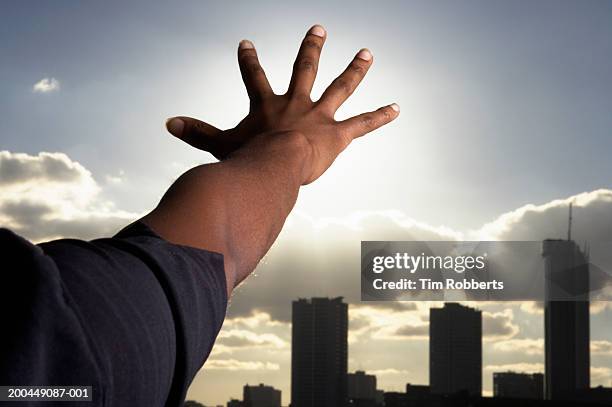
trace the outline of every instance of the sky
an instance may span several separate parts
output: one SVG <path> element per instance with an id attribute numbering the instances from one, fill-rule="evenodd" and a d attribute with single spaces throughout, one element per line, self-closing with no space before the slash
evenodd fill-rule
<path id="1" fill-rule="evenodd" d="M 234 126 L 249 110 L 235 58 L 237 44 L 243 37 L 254 41 L 271 84 L 280 93 L 286 89 L 293 60 L 306 29 L 318 22 L 329 31 L 313 95 L 316 99 L 359 49 L 367 46 L 374 55 L 374 65 L 358 90 L 338 113 L 339 119 L 397 101 L 402 115 L 389 126 L 354 142 L 319 181 L 302 189 L 297 206 L 279 240 L 252 277 L 234 297 L 215 353 L 195 380 L 189 395 L 203 402 L 219 404 L 241 394 L 242 384 L 262 381 L 283 389 L 283 403 L 289 402 L 290 301 L 300 296 L 343 295 L 351 302 L 350 369 L 376 371 L 382 388 L 401 390 L 406 382 L 427 383 L 426 336 L 429 303 L 371 306 L 359 303 L 357 258 L 360 239 L 507 239 L 532 240 L 563 236 L 568 202 L 576 201 L 576 234 L 585 240 L 612 240 L 612 134 L 612 3 L 607 1 L 271 2 L 138 2 L 20 1 L 0 4 L 0 223 L 35 241 L 65 236 L 89 238 L 108 235 L 153 207 L 171 182 L 187 168 L 213 160 L 166 134 L 164 121 L 174 115 L 192 115 L 225 129 Z M 479 304 L 485 313 L 485 390 L 490 391 L 491 370 L 509 364 L 520 370 L 541 370 L 541 316 L 535 304 Z M 599 341 L 593 359 L 595 382 L 610 385 L 612 374 L 611 314 L 606 304 L 594 310 L 592 336 Z"/>

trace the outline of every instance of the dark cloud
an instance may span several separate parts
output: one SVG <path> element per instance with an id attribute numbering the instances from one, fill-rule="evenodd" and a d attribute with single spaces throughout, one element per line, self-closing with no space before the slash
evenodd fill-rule
<path id="1" fill-rule="evenodd" d="M 128 224 L 129 220 L 124 217 L 111 215 L 107 216 L 82 216 L 76 219 L 45 219 L 44 216 L 33 216 L 26 218 L 27 222 L 10 228 L 16 233 L 34 241 L 40 241 L 53 238 L 64 237 L 78 238 L 87 240 L 102 237 L 112 236 L 122 228 Z M 21 218 L 27 216 L 28 209 L 25 207 L 25 213 L 18 213 Z"/>
<path id="2" fill-rule="evenodd" d="M 17 201 L 9 201 L 11 202 L 6 202 L 0 205 L 0 213 L 13 219 L 18 225 L 26 225 L 32 222 L 32 220 L 37 220 L 50 213 L 54 210 L 48 205 L 41 202 Z"/>
<path id="3" fill-rule="evenodd" d="M 455 238 L 450 235 L 422 225 L 402 221 L 389 216 L 374 214 L 351 224 L 334 223 L 321 227 L 299 218 L 294 218 L 271 250 L 258 267 L 255 274 L 242 284 L 233 296 L 229 311 L 230 317 L 247 315 L 256 310 L 268 313 L 275 319 L 283 321 L 291 321 L 291 304 L 294 299 L 318 296 L 336 297 L 341 295 L 349 303 L 355 304 L 360 303 L 361 296 L 360 285 L 360 240 L 407 240 L 411 239 L 426 240 L 449 240 Z M 410 302 L 369 302 L 360 304 L 399 311 L 412 310 L 416 308 L 415 304 Z"/>
<path id="4" fill-rule="evenodd" d="M 79 164 L 72 161 L 63 153 L 54 153 L 42 152 L 35 156 L 5 151 L 0 151 L 0 186 L 9 184 L 20 183 L 33 180 L 40 181 L 72 182 L 76 181 L 83 176 L 90 174 Z"/>
<path id="5" fill-rule="evenodd" d="M 363 216 L 350 224 L 332 223 L 324 226 L 314 225 L 304 220 L 296 219 L 285 230 L 273 248 L 257 269 L 257 275 L 248 279 L 235 293 L 229 312 L 231 316 L 248 315 L 254 310 L 266 311 L 275 319 L 289 321 L 291 317 L 291 301 L 301 297 L 324 296 L 342 296 L 351 304 L 360 304 L 360 241 L 365 240 L 452 240 L 461 235 L 444 228 L 434 228 L 395 214 L 375 214 Z M 546 238 L 563 237 L 567 228 L 567 213 L 570 200 L 574 201 L 574 235 L 578 241 L 612 241 L 612 190 L 599 190 L 539 206 L 530 205 L 501 216 L 475 233 L 478 238 L 485 237 L 492 240 L 525 240 L 538 241 Z M 504 259 L 495 267 L 520 287 L 527 287 L 537 293 L 544 279 L 534 279 L 542 269 L 542 260 L 539 244 L 528 246 L 524 255 Z M 514 328 L 502 318 L 489 318 L 485 326 L 491 336 L 506 336 L 512 334 Z M 415 305 L 409 302 L 380 302 L 376 303 L 362 303 L 399 311 Z"/>
<path id="6" fill-rule="evenodd" d="M 100 188 L 88 170 L 62 153 L 52 153 L 42 152 L 37 155 L 0 151 L 0 224 L 33 241 L 39 241 L 61 237 L 70 237 L 86 239 L 112 235 L 134 218 L 133 214 L 115 210 L 111 202 L 104 201 L 99 193 Z"/>
<path id="7" fill-rule="evenodd" d="M 513 322 L 513 315 L 512 311 L 508 309 L 507 311 L 493 313 L 483 312 L 483 336 L 491 338 L 510 338 L 519 333 L 519 327 Z"/>
<path id="8" fill-rule="evenodd" d="M 429 327 L 428 323 L 423 325 L 405 325 L 399 328 L 395 332 L 395 336 L 406 337 L 428 337 L 429 333 Z"/>

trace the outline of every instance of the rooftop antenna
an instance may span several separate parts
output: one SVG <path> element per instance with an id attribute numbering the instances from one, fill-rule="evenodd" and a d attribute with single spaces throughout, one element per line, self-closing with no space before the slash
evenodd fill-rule
<path id="1" fill-rule="evenodd" d="M 571 239 L 572 218 L 572 208 L 573 204 L 571 201 L 569 204 L 569 214 L 568 227 L 567 240 L 570 241 Z"/>

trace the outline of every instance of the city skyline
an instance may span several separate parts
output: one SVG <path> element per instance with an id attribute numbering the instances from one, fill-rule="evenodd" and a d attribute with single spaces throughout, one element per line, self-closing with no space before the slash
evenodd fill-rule
<path id="1" fill-rule="evenodd" d="M 441 308 L 429 307 L 431 323 L 429 331 L 429 349 L 430 379 L 427 384 L 406 383 L 407 402 L 399 392 L 378 389 L 376 375 L 368 374 L 368 370 L 358 370 L 352 373 L 347 370 L 340 372 L 330 367 L 340 354 L 341 360 L 347 352 L 345 339 L 348 332 L 348 326 L 342 322 L 349 308 L 340 297 L 334 298 L 313 297 L 309 299 L 302 298 L 292 302 L 293 307 L 292 358 L 292 386 L 291 407 L 316 405 L 327 406 L 345 406 L 350 401 L 359 406 L 378 407 L 388 396 L 393 406 L 414 405 L 431 402 L 436 405 L 436 397 L 458 395 L 464 392 L 471 397 L 489 397 L 515 399 L 573 401 L 586 400 L 590 373 L 586 379 L 580 377 L 581 371 L 575 364 L 579 359 L 568 365 L 547 366 L 544 374 L 509 370 L 492 372 L 494 387 L 493 394 L 482 394 L 482 314 L 480 310 L 453 302 L 444 302 Z M 280 391 L 271 386 L 261 383 L 257 386 L 244 385 L 244 401 L 232 399 L 228 402 L 228 407 L 271 407 L 280 406 Z M 571 334 L 580 337 L 584 333 L 571 320 L 573 308 L 561 307 L 554 311 L 560 316 L 565 313 L 566 320 L 558 319 L 553 325 L 545 313 L 543 317 L 546 328 L 546 359 L 563 356 L 558 349 L 548 347 L 556 339 L 553 334 Z M 565 249 L 575 246 L 567 246 L 552 248 L 545 245 L 543 254 L 547 259 L 547 272 L 558 272 L 567 265 Z M 263 389 L 261 400 L 278 400 L 272 404 L 247 404 L 249 389 Z M 600 384 L 591 397 L 609 401 L 612 396 L 612 386 L 603 389 Z M 556 301 L 563 306 L 582 302 Z M 554 266 L 556 270 L 549 270 L 555 258 L 558 263 Z M 338 374 L 344 375 L 344 380 L 338 381 Z M 338 399 L 337 393 L 348 395 Z M 330 398 L 329 391 L 337 395 Z"/>

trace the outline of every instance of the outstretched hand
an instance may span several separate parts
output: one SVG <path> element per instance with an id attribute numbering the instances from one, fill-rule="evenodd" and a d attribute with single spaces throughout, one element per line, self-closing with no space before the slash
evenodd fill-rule
<path id="1" fill-rule="evenodd" d="M 264 141 L 282 137 L 294 139 L 306 145 L 304 184 L 314 181 L 331 165 L 339 153 L 347 147 L 353 139 L 364 135 L 394 120 L 399 115 L 399 105 L 393 104 L 341 121 L 334 120 L 334 114 L 354 91 L 364 77 L 373 62 L 372 54 L 366 48 L 359 51 L 342 74 L 331 83 L 318 101 L 313 102 L 310 96 L 316 76 L 320 54 L 327 35 L 323 27 L 316 25 L 309 30 L 301 44 L 293 69 L 291 80 L 287 92 L 283 95 L 276 95 L 271 88 L 264 71 L 260 65 L 254 45 L 248 40 L 241 41 L 238 50 L 238 60 L 241 72 L 250 100 L 250 112 L 236 127 L 226 130 L 221 130 L 207 123 L 188 117 L 176 117 L 168 120 L 167 127 L 170 133 L 197 148 L 209 152 L 221 161 L 255 140 Z"/>

